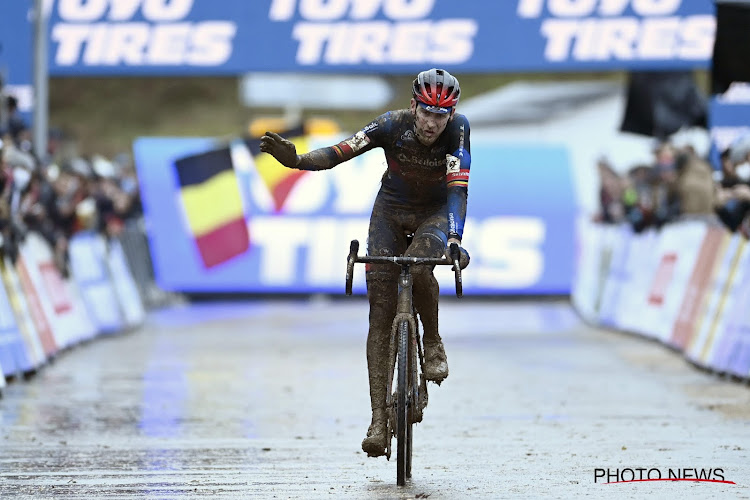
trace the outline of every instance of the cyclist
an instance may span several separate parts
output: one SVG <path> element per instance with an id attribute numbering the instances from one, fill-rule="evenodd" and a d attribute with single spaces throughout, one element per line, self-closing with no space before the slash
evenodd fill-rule
<path id="1" fill-rule="evenodd" d="M 451 243 L 461 244 L 466 211 L 470 162 L 470 128 L 466 117 L 454 111 L 460 95 L 459 81 L 447 71 L 433 68 L 419 73 L 413 82 L 411 108 L 386 112 L 349 138 L 335 145 L 298 155 L 293 143 L 270 131 L 261 138 L 260 150 L 272 155 L 286 167 L 304 170 L 326 170 L 377 147 L 384 149 L 387 165 L 370 219 L 367 248 L 369 255 L 441 257 Z M 372 420 L 361 448 L 371 457 L 385 455 L 388 437 L 386 406 L 389 346 L 392 322 L 395 315 L 399 273 L 396 266 L 367 264 L 366 273 L 367 292 L 370 306 L 367 356 L 372 414 Z M 429 266 L 415 266 L 413 270 L 413 301 L 424 327 L 425 378 L 439 384 L 448 376 L 449 371 L 444 347 L 438 331 L 438 284 Z M 469 255 L 462 250 L 461 267 L 468 265 Z M 407 234 L 415 235 L 407 248 Z"/>

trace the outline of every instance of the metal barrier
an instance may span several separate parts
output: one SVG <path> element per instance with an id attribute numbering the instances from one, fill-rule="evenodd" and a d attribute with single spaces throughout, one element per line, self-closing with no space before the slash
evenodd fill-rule
<path id="1" fill-rule="evenodd" d="M 122 233 L 118 238 L 125 254 L 128 264 L 132 273 L 145 306 L 149 308 L 161 306 L 174 300 L 176 296 L 160 289 L 156 283 L 150 251 L 145 229 L 145 220 L 141 217 L 126 220 Z"/>

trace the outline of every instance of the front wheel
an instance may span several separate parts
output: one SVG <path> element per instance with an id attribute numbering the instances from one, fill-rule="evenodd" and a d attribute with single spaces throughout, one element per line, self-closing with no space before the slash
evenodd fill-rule
<path id="1" fill-rule="evenodd" d="M 401 486 L 405 485 L 406 478 L 410 476 L 411 454 L 411 419 L 409 419 L 408 396 L 409 390 L 409 347 L 410 329 L 407 321 L 402 321 L 399 325 L 398 339 L 397 384 L 396 421 L 397 449 L 397 485 Z"/>

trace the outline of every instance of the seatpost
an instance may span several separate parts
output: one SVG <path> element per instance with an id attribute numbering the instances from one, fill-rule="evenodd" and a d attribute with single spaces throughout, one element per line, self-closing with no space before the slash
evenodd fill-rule
<path id="1" fill-rule="evenodd" d="M 412 292 L 413 280 L 410 271 L 410 264 L 401 264 L 402 269 L 399 278 L 397 313 L 412 314 Z"/>

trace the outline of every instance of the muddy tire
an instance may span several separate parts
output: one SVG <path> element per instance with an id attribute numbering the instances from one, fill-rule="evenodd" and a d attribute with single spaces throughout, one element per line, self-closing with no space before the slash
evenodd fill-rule
<path id="1" fill-rule="evenodd" d="M 420 387 L 418 381 L 419 366 L 417 336 L 419 335 L 418 330 L 409 336 L 409 344 L 411 348 L 408 354 L 409 363 L 408 370 L 408 392 L 409 396 L 408 405 L 408 416 L 406 450 L 406 477 L 411 479 L 413 440 L 413 424 L 417 422 L 417 417 L 419 413 L 419 421 L 421 421 L 421 408 L 419 407 Z M 419 324 L 415 315 L 415 325 Z"/>
<path id="2" fill-rule="evenodd" d="M 410 374 L 409 369 L 409 348 L 410 331 L 408 321 L 403 321 L 399 326 L 397 373 L 396 431 L 397 439 L 397 485 L 401 486 L 405 485 L 406 479 L 411 473 L 407 474 L 407 468 L 410 468 L 411 456 L 411 448 L 408 442 L 411 435 L 411 425 L 409 417 L 409 410 L 407 406 Z"/>

